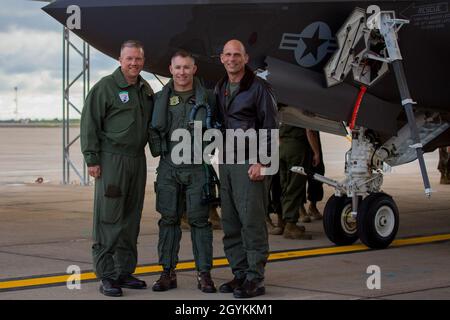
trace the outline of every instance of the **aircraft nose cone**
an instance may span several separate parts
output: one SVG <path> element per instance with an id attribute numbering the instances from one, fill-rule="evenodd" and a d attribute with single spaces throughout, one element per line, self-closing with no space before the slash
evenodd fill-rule
<path id="1" fill-rule="evenodd" d="M 184 5 L 173 5 L 171 1 L 159 0 L 131 0 L 127 1 L 119 0 L 57 0 L 45 6 L 43 10 L 63 25 L 67 27 L 80 38 L 98 50 L 115 59 L 119 56 L 121 44 L 126 40 L 135 39 L 143 43 L 146 57 L 145 70 L 164 75 L 169 75 L 167 66 L 169 61 L 167 54 L 174 48 L 179 48 L 185 41 L 185 37 L 178 34 L 185 32 L 189 24 L 194 18 L 192 14 L 194 8 Z"/>
<path id="2" fill-rule="evenodd" d="M 65 25 L 67 19 L 73 11 L 74 10 L 69 10 L 69 13 L 67 9 L 71 6 L 77 6 L 80 8 L 80 12 L 81 14 L 81 9 L 86 1 L 78 0 L 56 0 L 45 6 L 41 9 L 45 12 L 61 23 Z"/>

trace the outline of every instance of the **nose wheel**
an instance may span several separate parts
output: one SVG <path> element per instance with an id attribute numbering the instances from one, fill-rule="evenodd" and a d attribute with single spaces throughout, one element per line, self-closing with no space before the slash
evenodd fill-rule
<path id="1" fill-rule="evenodd" d="M 325 207 L 323 217 L 323 224 L 325 232 L 330 241 L 338 245 L 349 245 L 354 243 L 358 239 L 357 226 L 357 222 L 351 213 L 352 211 L 352 199 L 345 196 L 340 198 L 334 195 L 328 199 Z"/>
<path id="2" fill-rule="evenodd" d="M 325 232 L 330 241 L 338 245 L 349 245 L 354 243 L 358 238 L 367 246 L 374 249 L 380 249 L 388 247 L 394 239 L 397 233 L 399 225 L 399 220 L 398 209 L 392 197 L 384 193 L 372 193 L 360 202 L 356 218 L 352 212 L 352 199 L 345 196 L 343 197 L 331 196 L 327 202 L 324 211 L 323 223 Z"/>
<path id="3" fill-rule="evenodd" d="M 376 249 L 380 249 L 388 247 L 394 239 L 397 233 L 399 225 L 399 218 L 398 209 L 392 197 L 384 193 L 374 193 L 365 198 L 358 209 L 357 224 L 358 234 L 361 241 L 370 248 Z"/>

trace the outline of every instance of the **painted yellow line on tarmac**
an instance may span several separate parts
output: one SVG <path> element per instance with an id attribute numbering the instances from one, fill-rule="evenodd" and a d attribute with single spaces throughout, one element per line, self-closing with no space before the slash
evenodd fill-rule
<path id="1" fill-rule="evenodd" d="M 274 262 L 282 260 L 300 259 L 302 258 L 356 252 L 369 251 L 370 249 L 364 245 L 360 244 L 346 246 L 335 246 L 322 248 L 294 250 L 270 253 L 269 262 Z M 12 280 L 0 281 L 0 290 L 6 290 L 23 289 L 41 286 L 57 285 L 61 285 L 66 283 L 72 275 L 62 275 L 39 277 L 27 278 L 16 280 Z M 402 239 L 394 240 L 389 248 L 432 243 L 450 240 L 450 234 L 441 234 L 439 235 L 415 237 Z M 152 265 L 150 266 L 142 266 L 136 268 L 136 275 L 142 274 L 157 273 L 162 271 L 162 267 L 158 265 Z M 195 262 L 192 261 L 178 263 L 177 270 L 195 270 Z M 94 280 L 96 277 L 92 271 L 80 274 L 80 281 Z M 216 258 L 213 262 L 214 267 L 228 266 L 228 262 L 226 258 Z"/>
<path id="2" fill-rule="evenodd" d="M 409 245 L 423 244 L 437 242 L 443 241 L 450 240 L 450 234 L 440 234 L 442 235 L 425 236 L 410 238 L 394 240 L 390 247 L 399 247 Z"/>

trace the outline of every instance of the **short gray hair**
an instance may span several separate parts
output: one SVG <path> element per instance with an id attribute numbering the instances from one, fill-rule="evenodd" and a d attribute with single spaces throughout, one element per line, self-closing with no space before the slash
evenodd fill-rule
<path id="1" fill-rule="evenodd" d="M 134 48 L 141 49 L 144 54 L 144 48 L 143 43 L 137 40 L 128 40 L 124 42 L 123 42 L 121 46 L 121 52 L 122 54 L 122 50 L 127 47 L 128 48 Z"/>

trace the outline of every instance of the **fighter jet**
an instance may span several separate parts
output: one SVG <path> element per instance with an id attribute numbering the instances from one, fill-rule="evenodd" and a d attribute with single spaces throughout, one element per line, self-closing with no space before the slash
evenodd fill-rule
<path id="1" fill-rule="evenodd" d="M 449 1 L 425 1 L 381 0 L 377 1 L 309 0 L 272 1 L 265 0 L 56 0 L 42 9 L 65 26 L 72 17 L 74 6 L 79 9 L 79 26 L 71 30 L 98 50 L 114 58 L 118 58 L 118 48 L 125 39 L 139 39 L 145 44 L 146 71 L 169 77 L 167 66 L 171 56 L 176 50 L 184 49 L 193 53 L 198 63 L 198 74 L 211 84 L 223 76 L 224 71 L 219 59 L 224 43 L 230 39 L 239 39 L 244 43 L 251 58 L 250 65 L 258 75 L 265 78 L 273 87 L 279 104 L 281 121 L 288 124 L 341 135 L 352 134 L 352 147 L 346 154 L 345 178 L 340 182 L 315 174 L 314 178 L 335 187 L 335 193 L 327 202 L 324 212 L 324 229 L 329 239 L 338 245 L 348 245 L 359 239 L 370 248 L 385 248 L 394 240 L 399 224 L 398 209 L 392 197 L 380 191 L 383 181 L 383 169 L 386 165 L 397 166 L 418 159 L 426 195 L 432 194 L 422 152 L 430 152 L 438 147 L 450 145 L 450 82 L 449 78 L 450 64 L 450 20 Z M 301 174 L 311 174 L 295 166 L 292 170 Z"/>

